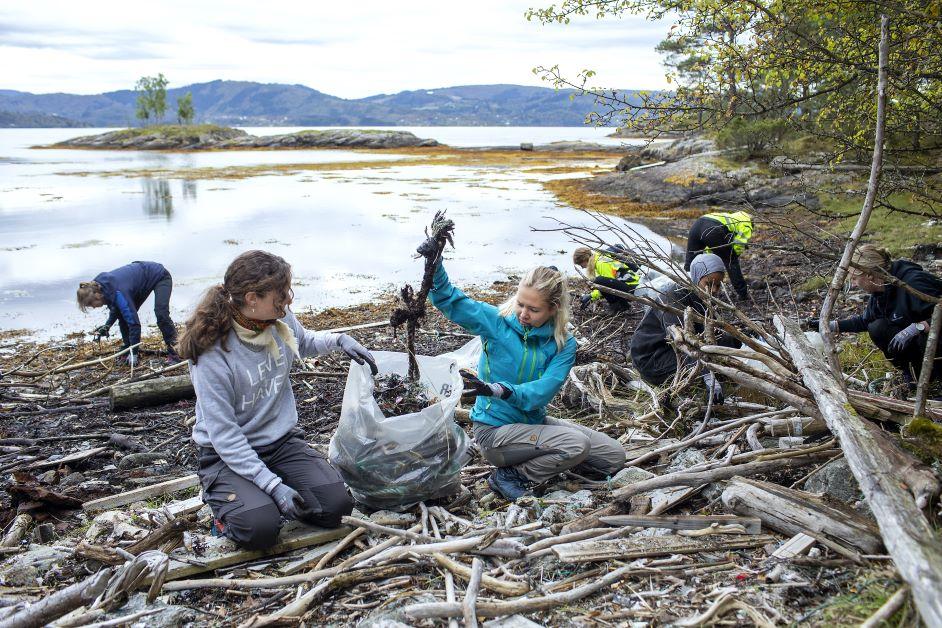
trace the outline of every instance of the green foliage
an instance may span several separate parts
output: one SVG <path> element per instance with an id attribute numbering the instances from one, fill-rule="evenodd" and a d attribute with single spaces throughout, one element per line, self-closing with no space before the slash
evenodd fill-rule
<path id="1" fill-rule="evenodd" d="M 170 138 L 196 136 L 200 134 L 206 134 L 228 130 L 232 127 L 221 126 L 212 124 L 200 124 L 198 125 L 156 125 L 143 128 L 132 128 L 124 129 L 116 133 L 116 137 L 121 138 L 131 138 L 146 135 L 156 135 Z"/>
<path id="2" fill-rule="evenodd" d="M 845 585 L 845 591 L 828 599 L 813 616 L 809 617 L 810 625 L 823 626 L 858 626 L 880 608 L 903 584 L 889 571 L 874 570 L 861 571 L 855 581 Z M 913 616 L 909 605 L 905 605 L 882 626 L 892 627 L 912 625 Z"/>
<path id="3" fill-rule="evenodd" d="M 152 118 L 155 123 L 160 123 L 166 111 L 166 88 L 169 81 L 160 73 L 155 77 L 141 77 L 135 85 L 135 89 L 138 93 L 136 104 L 136 117 L 146 125 Z"/>
<path id="4" fill-rule="evenodd" d="M 766 155 L 769 149 L 779 146 L 788 129 L 787 121 L 779 119 L 749 119 L 740 117 L 733 120 L 717 132 L 716 139 L 718 146 L 729 149 L 744 149 L 744 155 L 747 159 Z"/>
<path id="5" fill-rule="evenodd" d="M 177 117 L 179 124 L 184 125 L 192 124 L 195 117 L 195 110 L 193 104 L 191 91 L 177 99 Z"/>

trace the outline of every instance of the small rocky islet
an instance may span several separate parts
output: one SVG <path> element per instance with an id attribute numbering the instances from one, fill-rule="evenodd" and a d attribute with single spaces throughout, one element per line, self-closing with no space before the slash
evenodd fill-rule
<path id="1" fill-rule="evenodd" d="M 48 148 L 85 148 L 119 150 L 208 150 L 253 149 L 328 148 L 353 148 L 376 149 L 414 147 L 432 147 L 440 145 L 436 140 L 420 138 L 408 131 L 349 129 L 305 130 L 286 134 L 259 136 L 252 135 L 240 129 L 210 125 L 198 125 L 186 126 L 169 125 L 162 126 L 122 129 L 94 135 L 77 137 L 48 146 Z"/>

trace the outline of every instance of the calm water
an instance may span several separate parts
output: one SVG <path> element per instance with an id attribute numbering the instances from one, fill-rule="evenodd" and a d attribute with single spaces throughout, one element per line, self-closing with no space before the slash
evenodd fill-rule
<path id="1" fill-rule="evenodd" d="M 260 247 L 285 257 L 294 267 L 297 310 L 347 305 L 368 301 L 380 292 L 420 279 L 421 263 L 410 256 L 435 209 L 446 209 L 457 224 L 457 249 L 446 256 L 450 274 L 458 284 L 486 284 L 535 264 L 556 264 L 566 269 L 573 246 L 563 234 L 531 231 L 556 225 L 555 220 L 592 225 L 592 219 L 559 203 L 534 180 L 549 176 L 507 168 L 389 165 L 378 169 L 305 171 L 232 180 L 206 178 L 191 182 L 172 176 L 176 169 L 287 163 L 320 163 L 395 159 L 396 155 L 342 151 L 231 151 L 215 153 L 166 153 L 29 149 L 31 145 L 53 143 L 94 129 L 1 129 L 0 134 L 0 329 L 28 328 L 43 338 L 96 327 L 106 318 L 103 309 L 85 316 L 75 308 L 74 292 L 78 282 L 133 260 L 160 260 L 174 275 L 173 316 L 183 319 L 203 290 L 220 279 L 229 261 L 242 251 Z M 587 140 L 618 144 L 624 141 L 604 137 L 608 129 L 560 128 L 430 127 L 407 129 L 455 146 L 513 145 L 523 141 Z M 105 176 L 110 171 L 159 168 L 170 173 L 165 178 Z M 140 310 L 145 324 L 154 323 L 151 303 Z M 290 132 L 291 129 L 246 129 L 257 135 Z M 634 228 L 664 248 L 667 243 L 640 226 Z"/>

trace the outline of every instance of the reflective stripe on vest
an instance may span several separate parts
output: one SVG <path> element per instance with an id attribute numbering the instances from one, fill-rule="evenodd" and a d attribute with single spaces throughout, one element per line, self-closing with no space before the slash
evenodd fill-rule
<path id="1" fill-rule="evenodd" d="M 594 263 L 595 275 L 605 277 L 618 279 L 625 282 L 632 291 L 639 284 L 641 276 L 640 272 L 633 271 L 629 266 L 607 254 L 598 251 L 595 255 Z M 598 290 L 594 290 L 592 294 L 592 299 L 595 300 L 601 298 L 601 294 Z"/>
<path id="2" fill-rule="evenodd" d="M 724 225 L 734 235 L 732 246 L 733 251 L 738 257 L 744 253 L 753 232 L 753 228 L 751 216 L 747 213 L 743 211 L 730 213 L 713 213 L 705 214 L 704 217 L 714 220 Z M 709 252 L 708 246 L 705 250 Z"/>

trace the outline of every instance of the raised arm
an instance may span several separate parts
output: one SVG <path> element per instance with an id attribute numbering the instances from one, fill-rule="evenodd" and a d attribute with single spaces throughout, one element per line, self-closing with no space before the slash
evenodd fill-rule
<path id="1" fill-rule="evenodd" d="M 501 317 L 499 311 L 495 306 L 472 299 L 460 290 L 451 284 L 443 265 L 440 261 L 434 274 L 432 288 L 429 294 L 433 305 L 441 311 L 446 318 L 459 325 L 471 333 L 487 337 L 493 337 Z"/>

